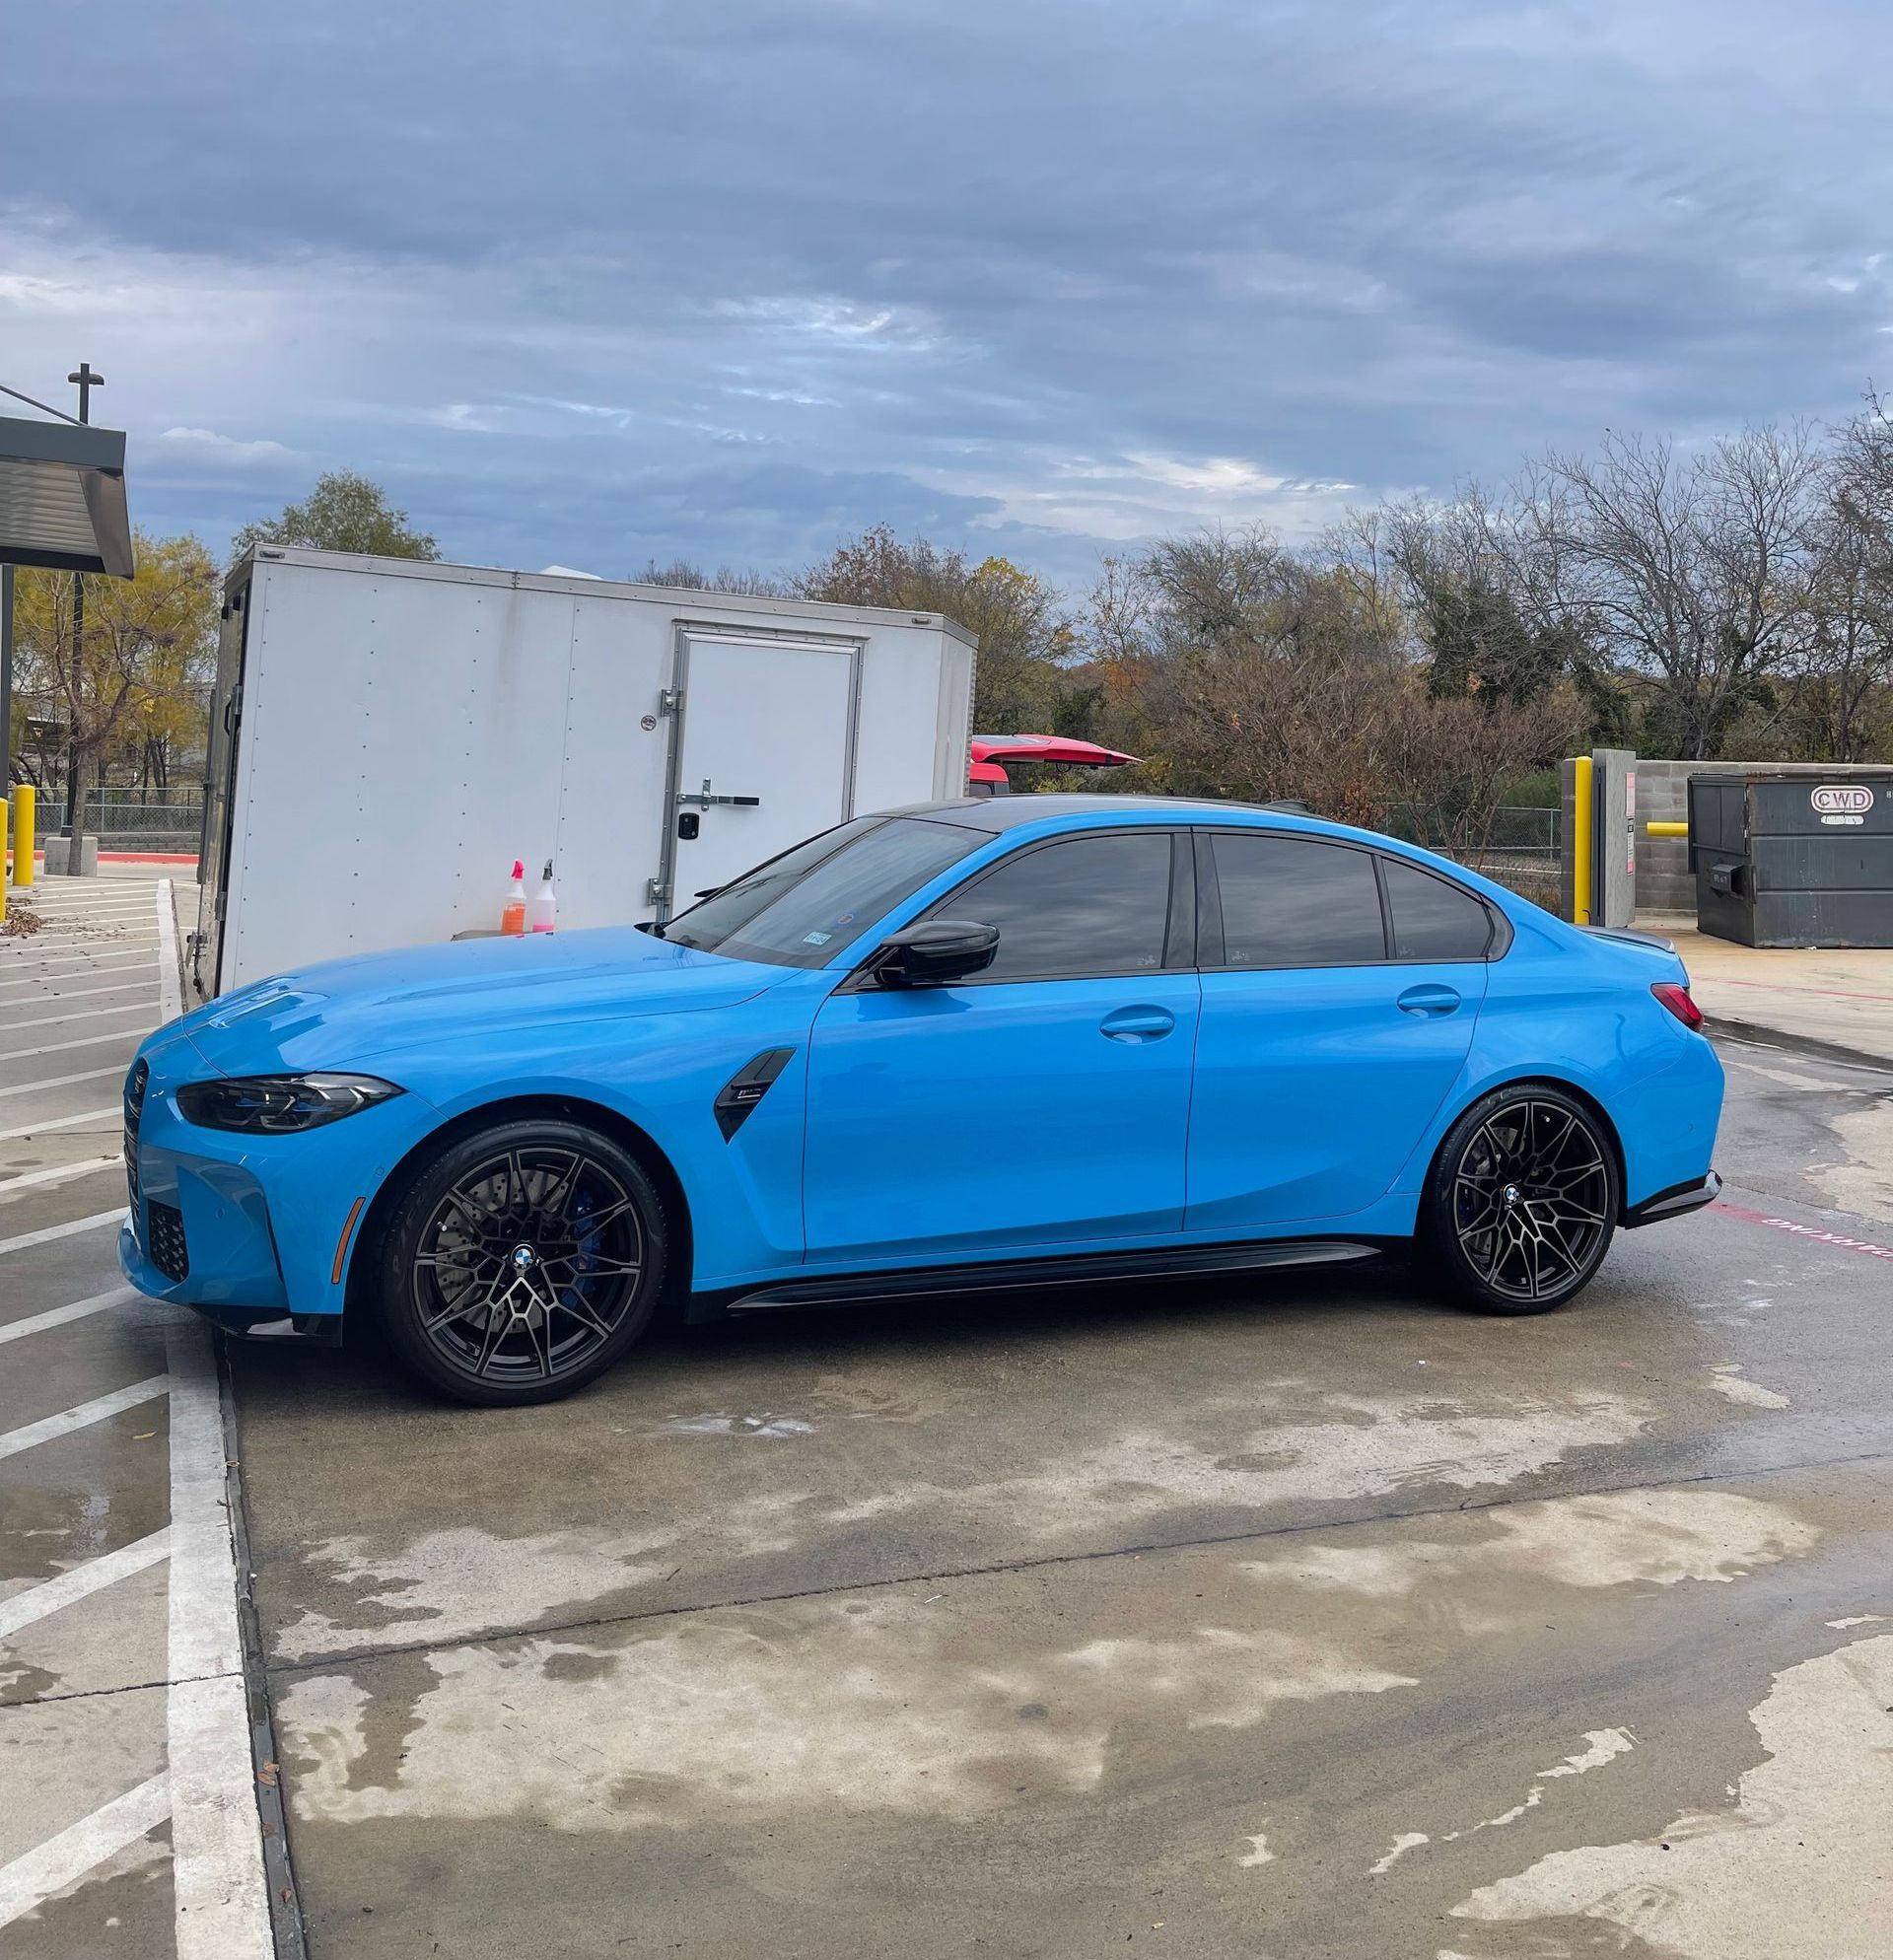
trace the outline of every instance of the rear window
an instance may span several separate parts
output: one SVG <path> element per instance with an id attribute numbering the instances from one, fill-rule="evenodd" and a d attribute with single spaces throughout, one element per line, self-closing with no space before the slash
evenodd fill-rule
<path id="1" fill-rule="evenodd" d="M 1261 832 L 1214 834 L 1212 847 L 1223 915 L 1226 965 L 1236 967 L 1341 966 L 1383 962 L 1386 955 L 1384 930 L 1372 857 L 1366 851 L 1304 837 Z"/>
<path id="2" fill-rule="evenodd" d="M 1422 869 L 1388 858 L 1382 859 L 1395 959 L 1443 962 L 1485 959 L 1492 939 L 1494 919 L 1484 903 L 1462 888 Z"/>

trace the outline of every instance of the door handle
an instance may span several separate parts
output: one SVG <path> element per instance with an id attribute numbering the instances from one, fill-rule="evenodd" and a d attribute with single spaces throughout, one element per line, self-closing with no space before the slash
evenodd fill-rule
<path id="1" fill-rule="evenodd" d="M 1162 1038 L 1175 1027 L 1175 1016 L 1169 1011 L 1151 1006 L 1136 1006 L 1115 1011 L 1100 1023 L 1100 1031 L 1109 1038 L 1132 1044 L 1138 1044 Z"/>
<path id="2" fill-rule="evenodd" d="M 705 778 L 701 792 L 677 792 L 675 802 L 679 806 L 690 805 L 705 808 L 715 805 L 745 807 L 759 806 L 760 799 L 754 796 L 713 794 L 711 779 Z"/>
<path id="3" fill-rule="evenodd" d="M 1454 1012 L 1461 1004 L 1461 995 L 1450 987 L 1438 984 L 1423 984 L 1409 988 L 1397 997 L 1397 1006 L 1406 1013 L 1425 1016 L 1441 1017 Z"/>

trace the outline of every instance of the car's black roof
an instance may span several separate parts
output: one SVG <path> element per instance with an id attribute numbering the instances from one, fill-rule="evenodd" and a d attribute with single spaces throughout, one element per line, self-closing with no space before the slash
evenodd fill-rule
<path id="1" fill-rule="evenodd" d="M 1068 794 L 1032 794 L 986 798 L 967 798 L 907 805 L 886 814 L 944 821 L 997 834 L 1017 826 L 1064 816 L 1134 811 L 1145 813 L 1154 821 L 1208 822 L 1227 820 L 1231 811 L 1261 811 L 1269 806 L 1222 802 L 1149 796 L 1072 793 Z"/>

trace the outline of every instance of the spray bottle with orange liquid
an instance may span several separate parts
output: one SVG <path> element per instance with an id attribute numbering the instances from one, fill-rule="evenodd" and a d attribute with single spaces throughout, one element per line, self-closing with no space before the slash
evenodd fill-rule
<path id="1" fill-rule="evenodd" d="M 526 932 L 526 900 L 523 861 L 516 861 L 513 867 L 508 894 L 503 909 L 500 929 L 502 936 L 524 936 Z"/>

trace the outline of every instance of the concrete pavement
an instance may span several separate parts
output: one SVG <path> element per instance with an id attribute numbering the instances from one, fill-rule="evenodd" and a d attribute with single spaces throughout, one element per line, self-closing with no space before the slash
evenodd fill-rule
<path id="1" fill-rule="evenodd" d="M 0 1955 L 177 1954 L 180 1960 L 250 1960 L 270 1942 L 226 1504 L 222 1412 L 210 1341 L 191 1315 L 156 1309 L 118 1282 L 114 1237 L 126 1204 L 120 1086 L 137 1041 L 177 1004 L 170 888 L 156 876 L 128 873 L 86 880 L 47 879 L 10 898 L 16 924 L 29 911 L 38 930 L 0 938 Z"/>
<path id="2" fill-rule="evenodd" d="M 1625 1237 L 1581 1301 L 1544 1320 L 1479 1320 L 1414 1298 L 1400 1273 L 860 1310 L 671 1334 L 591 1393 L 554 1411 L 474 1415 L 419 1402 L 374 1354 L 243 1353 L 237 1365 L 259 1602 L 311 1952 L 324 1956 L 453 1953 L 1090 1954 L 1127 1946 L 1187 1954 L 1549 1956 L 1598 1951 L 1865 1960 L 1892 1947 L 1893 1407 L 1884 1361 L 1893 1222 L 1832 1209 L 1884 1174 L 1885 1076 L 1732 1047 L 1725 1208 Z"/>
<path id="3" fill-rule="evenodd" d="M 1893 949 L 1854 948 L 1780 949 L 1747 947 L 1698 931 L 1692 914 L 1639 914 L 1637 929 L 1671 939 L 1690 971 L 1693 996 L 1708 1016 L 1729 1031 L 1835 1050 L 1893 1065 Z"/>

